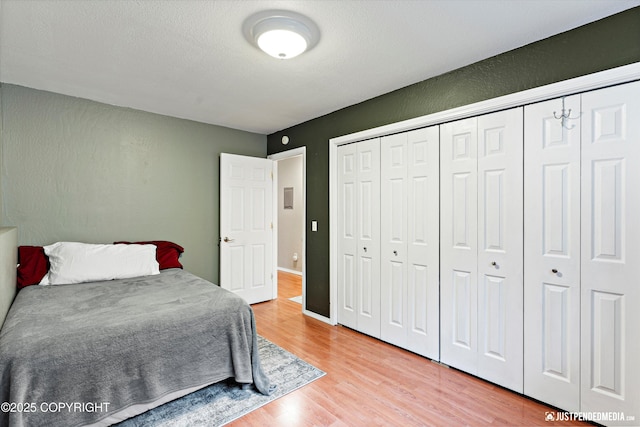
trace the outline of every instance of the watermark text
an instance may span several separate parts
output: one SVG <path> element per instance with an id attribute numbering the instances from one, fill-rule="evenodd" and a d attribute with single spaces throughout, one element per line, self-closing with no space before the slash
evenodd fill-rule
<path id="1" fill-rule="evenodd" d="M 107 412 L 109 409 L 110 402 L 2 402 L 0 405 L 0 412 L 5 413 L 27 413 L 31 412 L 52 413 L 76 413 L 83 412 L 98 413 Z"/>
<path id="2" fill-rule="evenodd" d="M 580 421 L 595 422 L 600 424 L 615 421 L 635 421 L 635 416 L 631 415 L 627 415 L 623 412 L 614 412 L 610 411 L 596 412 L 577 412 L 555 411 L 547 411 L 545 414 L 545 421 Z"/>

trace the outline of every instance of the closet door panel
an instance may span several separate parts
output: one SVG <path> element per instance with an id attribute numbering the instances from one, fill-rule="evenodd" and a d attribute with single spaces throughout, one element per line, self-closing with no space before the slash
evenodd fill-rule
<path id="1" fill-rule="evenodd" d="M 635 416 L 638 423 L 640 403 L 640 349 L 637 327 L 640 323 L 640 287 L 638 281 L 640 270 L 640 194 L 637 187 L 640 181 L 640 81 L 582 94 L 582 261 L 582 379 L 581 383 L 582 411 L 618 411 Z"/>
<path id="2" fill-rule="evenodd" d="M 525 107 L 525 150 L 524 232 L 525 244 L 524 313 L 524 394 L 569 411 L 579 411 L 580 389 L 580 117 L 580 95 L 543 102 Z M 559 120 L 554 117 L 554 112 L 560 114 L 563 109 L 572 111 L 573 119 Z"/>
<path id="3" fill-rule="evenodd" d="M 408 166 L 407 177 L 408 207 L 407 229 L 408 235 L 407 262 L 408 266 L 407 311 L 407 349 L 432 359 L 439 360 L 439 209 L 439 127 L 432 127 L 408 132 Z"/>
<path id="4" fill-rule="evenodd" d="M 380 199 L 379 195 L 380 187 L 380 143 L 378 138 L 357 143 L 357 159 L 356 163 L 357 175 L 357 211 L 356 218 L 358 243 L 357 250 L 357 329 L 362 332 L 375 337 L 380 337 Z"/>
<path id="5" fill-rule="evenodd" d="M 407 133 L 402 133 L 381 138 L 381 147 L 381 270 L 382 284 L 381 305 L 381 339 L 401 347 L 406 347 L 407 341 L 407 237 L 407 187 L 407 171 L 408 151 Z"/>
<path id="6" fill-rule="evenodd" d="M 482 116 L 478 118 L 478 285 L 478 375 L 498 384 L 519 392 L 523 391 L 523 152 L 523 112 L 522 107 Z"/>
<path id="7" fill-rule="evenodd" d="M 338 147 L 338 186 L 339 216 L 340 220 L 338 226 L 339 245 L 338 266 L 339 277 L 338 296 L 338 317 L 339 323 L 357 330 L 357 261 L 358 257 L 357 226 L 357 200 L 356 193 L 357 181 L 356 160 L 357 156 L 356 143 Z"/>
<path id="8" fill-rule="evenodd" d="M 441 361 L 457 368 L 477 375 L 477 249 L 477 224 L 478 220 L 477 179 L 477 117 L 441 125 L 440 157 L 441 178 L 440 182 L 441 206 L 440 234 L 441 242 L 441 284 L 440 288 L 441 300 Z"/>

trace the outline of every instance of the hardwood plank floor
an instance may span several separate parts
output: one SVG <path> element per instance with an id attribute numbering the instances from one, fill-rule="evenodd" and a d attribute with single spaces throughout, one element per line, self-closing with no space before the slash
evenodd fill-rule
<path id="1" fill-rule="evenodd" d="M 527 426 L 588 425 L 584 423 L 545 421 L 545 414 L 557 410 L 456 370 L 445 367 L 419 356 L 341 326 L 332 326 L 301 314 L 301 305 L 287 299 L 302 293 L 294 282 L 300 277 L 281 272 L 279 276 L 279 299 L 254 305 L 258 333 L 262 336 L 326 372 L 326 376 L 304 387 L 266 405 L 231 424 L 235 426 L 478 426 Z"/>

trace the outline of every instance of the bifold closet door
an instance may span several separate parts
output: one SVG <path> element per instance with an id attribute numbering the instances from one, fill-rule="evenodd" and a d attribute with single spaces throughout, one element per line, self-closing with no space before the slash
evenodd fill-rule
<path id="1" fill-rule="evenodd" d="M 477 177 L 477 117 L 441 125 L 440 154 L 441 182 L 440 231 L 441 247 L 441 283 L 440 287 L 441 305 L 441 362 L 473 374 L 477 375 L 477 353 L 478 349 L 477 336 L 477 258 L 478 247 L 477 242 L 477 208 L 478 204 Z"/>
<path id="2" fill-rule="evenodd" d="M 380 152 L 379 138 L 338 147 L 338 209 L 339 215 L 338 234 L 339 238 L 338 247 L 338 322 L 344 325 L 378 338 L 380 334 Z"/>
<path id="3" fill-rule="evenodd" d="M 580 173 L 580 95 L 538 103 L 525 107 L 525 171 L 524 230 L 525 234 L 524 271 L 525 306 L 524 337 L 524 394 L 566 410 L 576 412 L 580 410 Z M 563 109 L 572 111 L 571 119 L 556 119 L 553 113 L 560 114 Z"/>
<path id="4" fill-rule="evenodd" d="M 582 203 L 581 312 L 581 361 L 582 365 L 581 394 L 581 411 L 613 411 L 636 417 L 626 425 L 639 424 L 640 418 L 640 259 L 640 81 L 582 94 Z"/>
<path id="5" fill-rule="evenodd" d="M 439 360 L 439 129 L 436 126 L 384 137 L 381 142 L 381 339 L 433 359 Z"/>
<path id="6" fill-rule="evenodd" d="M 447 364 L 519 392 L 523 391 L 523 127 L 522 108 L 514 109 L 441 125 L 441 361 Z"/>

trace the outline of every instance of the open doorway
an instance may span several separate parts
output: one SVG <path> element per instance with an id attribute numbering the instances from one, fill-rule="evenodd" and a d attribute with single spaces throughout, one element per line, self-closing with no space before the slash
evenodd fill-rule
<path id="1" fill-rule="evenodd" d="M 275 252 L 275 258 L 277 262 L 278 294 L 282 296 L 280 289 L 287 291 L 287 297 L 301 304 L 301 311 L 306 312 L 306 282 L 305 278 L 306 262 L 305 252 L 306 194 L 306 147 L 291 150 L 271 155 L 267 158 L 275 161 L 274 186 L 274 212 L 276 236 Z"/>

